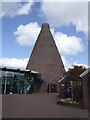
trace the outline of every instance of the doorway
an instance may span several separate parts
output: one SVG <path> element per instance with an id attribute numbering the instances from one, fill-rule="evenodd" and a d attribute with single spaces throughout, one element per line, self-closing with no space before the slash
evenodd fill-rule
<path id="1" fill-rule="evenodd" d="M 19 81 L 19 93 L 22 94 L 24 93 L 24 81 Z"/>
<path id="2" fill-rule="evenodd" d="M 57 85 L 55 84 L 51 84 L 51 93 L 56 93 L 57 91 Z"/>

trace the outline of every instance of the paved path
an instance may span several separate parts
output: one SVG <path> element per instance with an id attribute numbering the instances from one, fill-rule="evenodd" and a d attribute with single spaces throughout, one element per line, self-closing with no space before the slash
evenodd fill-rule
<path id="1" fill-rule="evenodd" d="M 0 120 L 1 120 L 2 116 L 2 95 L 0 93 Z"/>
<path id="2" fill-rule="evenodd" d="M 3 105 L 2 103 L 3 109 L 2 108 L 3 113 L 3 117 L 6 118 L 81 118 L 85 117 L 87 118 L 88 116 L 87 111 L 80 109 L 66 107 L 59 105 L 56 104 L 58 97 L 57 99 L 57 94 L 43 93 L 36 93 L 38 94 L 33 93 L 35 94 L 21 95 L 3 95 L 2 102 L 3 100 Z"/>

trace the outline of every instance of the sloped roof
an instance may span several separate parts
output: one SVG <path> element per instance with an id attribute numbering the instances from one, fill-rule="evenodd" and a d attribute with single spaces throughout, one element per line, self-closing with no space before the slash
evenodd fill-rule
<path id="1" fill-rule="evenodd" d="M 25 73 L 29 72 L 27 73 L 38 74 L 36 73 L 40 74 L 40 73 L 36 71 L 32 71 L 28 69 L 17 68 L 13 67 L 8 67 L 0 66 L 0 70 L 7 71 L 20 72 Z"/>
<path id="2" fill-rule="evenodd" d="M 67 75 L 65 75 L 65 76 L 61 78 L 58 82 L 58 83 L 62 83 L 65 79 Z"/>
<path id="3" fill-rule="evenodd" d="M 89 68 L 86 70 L 81 74 L 80 75 L 81 79 L 82 78 L 85 76 L 89 73 L 90 73 L 90 68 Z"/>

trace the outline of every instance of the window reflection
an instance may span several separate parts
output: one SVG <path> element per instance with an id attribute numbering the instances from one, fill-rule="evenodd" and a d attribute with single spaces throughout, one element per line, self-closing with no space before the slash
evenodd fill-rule
<path id="1" fill-rule="evenodd" d="M 33 81 L 33 80 L 32 76 L 26 73 L 13 72 L 5 71 L 1 71 L 2 73 L 2 94 L 18 94 L 16 93 L 21 94 L 25 93 L 26 94 L 30 94 L 32 91 L 32 87 L 31 89 Z"/>

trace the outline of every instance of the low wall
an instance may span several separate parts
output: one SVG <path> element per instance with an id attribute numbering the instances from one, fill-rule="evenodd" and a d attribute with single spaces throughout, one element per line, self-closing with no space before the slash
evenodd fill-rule
<path id="1" fill-rule="evenodd" d="M 80 104 L 73 103 L 63 102 L 59 100 L 58 99 L 57 104 L 65 106 L 78 108 L 82 109 L 82 105 Z"/>

